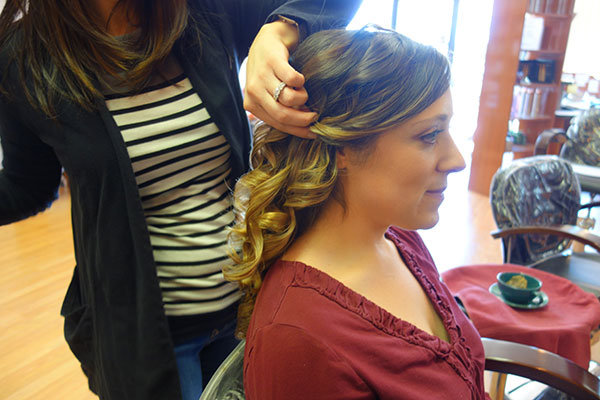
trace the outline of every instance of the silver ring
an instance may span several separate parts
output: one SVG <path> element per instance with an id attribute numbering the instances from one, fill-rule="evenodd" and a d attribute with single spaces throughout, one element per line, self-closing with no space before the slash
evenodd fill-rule
<path id="1" fill-rule="evenodd" d="M 277 102 L 280 95 L 282 91 L 286 86 L 286 83 L 282 82 L 280 82 L 276 88 L 273 95 L 273 99 Z"/>

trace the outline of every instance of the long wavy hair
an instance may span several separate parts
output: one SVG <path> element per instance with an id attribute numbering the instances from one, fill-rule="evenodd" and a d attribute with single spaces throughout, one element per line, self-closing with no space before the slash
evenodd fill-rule
<path id="1" fill-rule="evenodd" d="M 318 136 L 312 141 L 285 134 L 265 124 L 256 129 L 251 157 L 252 170 L 238 181 L 234 195 L 236 222 L 230 234 L 231 245 L 238 250 L 231 255 L 235 264 L 224 269 L 225 278 L 239 283 L 244 293 L 239 309 L 237 336 L 244 337 L 265 272 L 286 250 L 294 240 L 312 225 L 324 203 L 332 196 L 343 204 L 336 163 L 337 150 L 345 146 L 368 153 L 379 134 L 397 126 L 424 110 L 448 90 L 450 82 L 450 70 L 447 58 L 433 48 L 418 43 L 398 33 L 370 26 L 357 31 L 339 30 L 323 31 L 312 35 L 299 45 L 291 58 L 291 64 L 305 76 L 305 87 L 309 96 L 308 107 L 319 115 L 318 121 L 309 128 Z"/>
<path id="2" fill-rule="evenodd" d="M 111 76 L 119 82 L 127 82 L 132 91 L 141 89 L 148 81 L 156 66 L 167 57 L 175 41 L 183 32 L 190 16 L 186 0 L 118 0 L 110 16 L 122 7 L 127 16 L 134 16 L 130 21 L 140 21 L 135 25 L 139 32 L 136 42 L 124 45 L 122 41 L 107 33 L 107 24 L 100 23 L 92 8 L 90 0 L 7 0 L 0 16 L 0 43 L 11 59 L 5 68 L 16 62 L 21 82 L 28 82 L 19 86 L 33 106 L 42 110 L 48 117 L 53 117 L 54 105 L 59 97 L 72 101 L 88 110 L 93 108 L 94 100 L 102 96 L 94 82 L 102 81 L 103 77 Z M 15 87 L 3 78 L 1 88 L 4 94 L 8 94 L 7 86 Z M 8 76 L 5 70 L 0 72 L 4 77 Z"/>

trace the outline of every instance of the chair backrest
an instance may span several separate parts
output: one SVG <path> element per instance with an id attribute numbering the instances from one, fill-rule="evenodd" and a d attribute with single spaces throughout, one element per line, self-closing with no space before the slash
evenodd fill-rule
<path id="1" fill-rule="evenodd" d="M 562 147 L 560 152 L 560 156 L 574 163 L 595 166 L 600 166 L 600 109 L 592 109 L 587 110 L 582 113 L 572 121 L 566 133 L 568 139 Z"/>
<path id="2" fill-rule="evenodd" d="M 494 176 L 491 183 L 490 196 L 493 217 L 499 229 L 530 225 L 540 226 L 570 224 L 575 226 L 580 203 L 580 186 L 569 162 L 556 156 L 542 155 L 515 160 L 507 166 L 499 169 Z M 558 253 L 566 249 L 570 245 L 570 240 L 564 240 L 552 235 L 533 234 L 529 235 L 517 235 L 508 239 L 503 239 L 504 261 L 525 265 Z M 512 241 L 510 247 L 508 240 Z"/>
<path id="3" fill-rule="evenodd" d="M 204 389 L 202 394 L 199 400 L 245 400 L 243 380 L 243 364 L 245 344 L 245 340 L 242 340 L 218 368 Z"/>

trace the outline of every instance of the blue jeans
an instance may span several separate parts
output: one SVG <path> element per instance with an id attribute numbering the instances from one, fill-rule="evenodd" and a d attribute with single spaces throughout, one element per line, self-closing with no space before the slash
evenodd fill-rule
<path id="1" fill-rule="evenodd" d="M 212 333 L 201 336 L 182 344 L 175 346 L 175 354 L 178 369 L 183 400 L 198 400 L 203 391 L 203 384 L 207 384 L 218 367 L 237 345 L 240 342 L 234 337 L 236 322 L 232 321 L 219 330 L 215 329 Z"/>

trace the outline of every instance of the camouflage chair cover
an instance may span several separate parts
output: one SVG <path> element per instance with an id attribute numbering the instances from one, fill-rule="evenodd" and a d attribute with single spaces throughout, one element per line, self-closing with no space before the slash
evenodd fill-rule
<path id="1" fill-rule="evenodd" d="M 199 400 L 244 400 L 245 396 L 243 382 L 243 364 L 245 344 L 245 340 L 242 340 L 218 368 L 204 389 L 202 394 Z"/>
<path id="2" fill-rule="evenodd" d="M 581 114 L 572 121 L 566 133 L 568 139 L 562 147 L 560 152 L 560 156 L 574 163 L 595 166 L 600 166 L 600 109 L 588 109 Z"/>
<path id="3" fill-rule="evenodd" d="M 556 156 L 542 155 L 516 160 L 506 167 L 499 169 L 493 177 L 490 194 L 493 216 L 499 229 L 529 225 L 545 226 L 549 225 L 576 224 L 578 211 L 580 206 L 580 186 L 569 162 Z M 570 241 L 546 234 L 531 234 L 529 235 L 516 235 L 510 239 L 503 239 L 504 257 L 505 262 L 527 265 L 565 250 L 570 245 Z M 511 247 L 508 240 L 512 240 Z M 510 254 L 507 253 L 510 246 Z"/>

